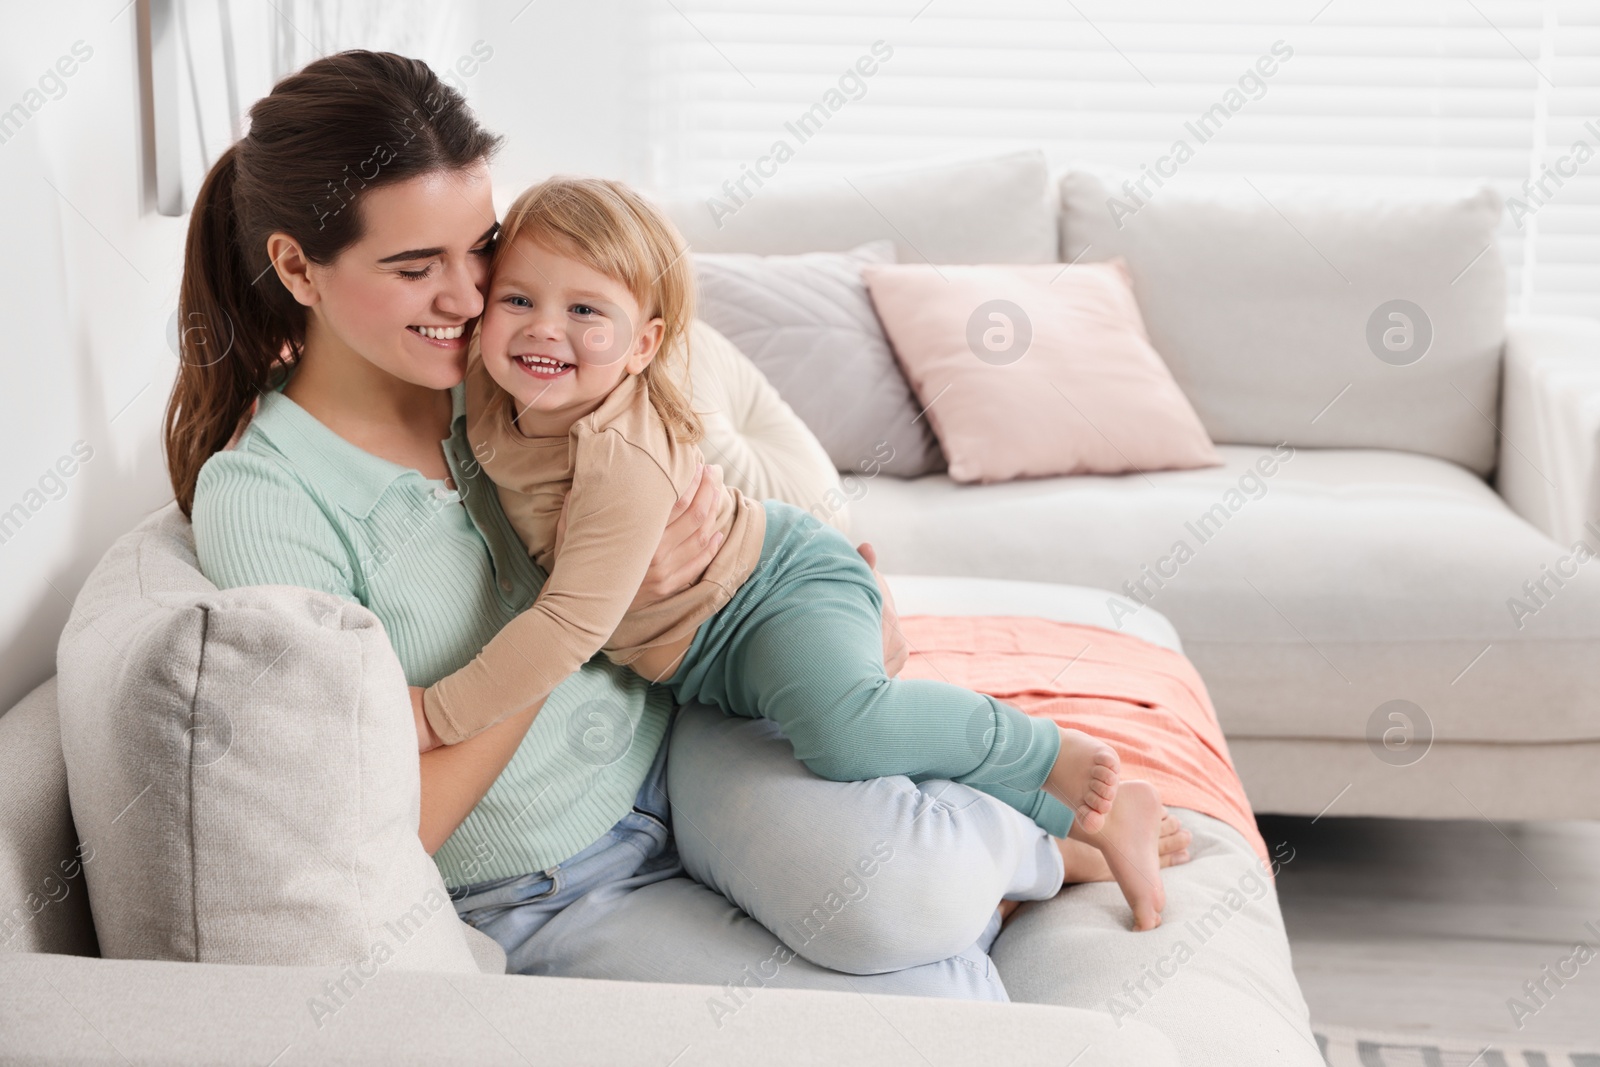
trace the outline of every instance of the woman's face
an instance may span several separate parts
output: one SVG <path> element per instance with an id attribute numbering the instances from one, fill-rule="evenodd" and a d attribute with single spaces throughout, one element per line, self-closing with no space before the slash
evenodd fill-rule
<path id="1" fill-rule="evenodd" d="M 496 228 L 488 166 L 481 164 L 462 170 L 434 172 L 366 191 L 350 209 L 361 211 L 363 235 L 327 265 L 309 264 L 305 275 L 316 296 L 307 311 L 315 320 L 308 332 L 308 344 L 336 345 L 406 382 L 434 389 L 448 389 L 463 380 L 470 329 L 483 308 L 491 241 Z"/>

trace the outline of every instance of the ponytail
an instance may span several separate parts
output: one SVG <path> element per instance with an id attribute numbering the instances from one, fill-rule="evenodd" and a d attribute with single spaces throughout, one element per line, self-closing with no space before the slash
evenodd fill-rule
<path id="1" fill-rule="evenodd" d="M 291 346 L 291 336 L 303 333 L 303 310 L 296 304 L 299 322 L 291 328 L 287 308 L 271 309 L 243 262 L 234 198 L 239 145 L 233 145 L 217 160 L 200 188 L 190 215 L 178 309 L 179 371 L 166 411 L 165 440 L 169 471 L 178 505 L 186 517 L 191 515 L 195 485 L 203 462 L 228 444 L 257 396 L 271 385 L 271 373 Z M 275 277 L 271 285 L 282 291 Z"/>
<path id="2" fill-rule="evenodd" d="M 309 262 L 326 265 L 362 236 L 360 203 L 366 190 L 434 172 L 464 169 L 490 158 L 501 140 L 480 127 L 459 91 L 442 83 L 425 63 L 393 54 L 354 50 L 321 58 L 283 80 L 250 108 L 249 132 L 214 163 L 198 192 L 189 223 L 178 309 L 179 369 L 165 414 L 165 450 L 176 502 L 185 516 L 191 516 L 198 473 L 210 456 L 228 445 L 257 397 L 299 360 L 305 340 L 306 312 L 280 281 L 266 251 L 269 236 L 281 232 L 295 239 Z"/>

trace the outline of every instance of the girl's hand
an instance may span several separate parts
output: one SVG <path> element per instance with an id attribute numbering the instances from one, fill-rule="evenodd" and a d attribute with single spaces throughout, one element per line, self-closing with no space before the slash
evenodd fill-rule
<path id="1" fill-rule="evenodd" d="M 414 717 L 419 747 L 419 754 L 441 746 L 441 741 L 432 729 L 425 715 L 423 697 L 425 691 L 424 687 L 410 686 L 409 691 Z"/>
<path id="2" fill-rule="evenodd" d="M 856 548 L 872 571 L 883 598 L 882 619 L 882 636 L 885 671 L 890 678 L 896 676 L 904 667 L 909 655 L 909 646 L 899 626 L 899 619 L 892 593 L 883 577 L 876 569 L 876 554 L 872 544 L 864 542 Z"/>
<path id="3" fill-rule="evenodd" d="M 724 535 L 716 527 L 716 518 L 724 486 L 721 468 L 715 465 L 704 465 L 696 476 L 696 481 L 674 506 L 663 534 L 631 609 L 655 602 L 688 588 L 700 579 L 723 542 Z"/>

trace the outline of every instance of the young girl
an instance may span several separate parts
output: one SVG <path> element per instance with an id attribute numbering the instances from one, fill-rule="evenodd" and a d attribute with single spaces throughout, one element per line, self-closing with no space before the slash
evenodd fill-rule
<path id="1" fill-rule="evenodd" d="M 778 723 L 807 767 L 824 779 L 854 781 L 892 775 L 960 781 L 1011 804 L 1058 838 L 1071 834 L 1100 848 L 1134 910 L 1136 929 L 1155 927 L 1164 903 L 1157 850 L 1161 810 L 1148 784 L 1131 782 L 1118 803 L 1118 755 L 1104 742 L 954 685 L 886 676 L 880 638 L 881 595 L 869 568 L 844 537 L 799 508 L 724 490 L 718 521 L 720 547 L 700 583 L 656 601 L 638 597 L 640 584 L 670 510 L 700 466 L 700 424 L 682 388 L 694 288 L 682 238 L 651 206 L 619 182 L 553 178 L 523 193 L 507 212 L 496 249 L 486 307 L 469 355 L 465 395 L 468 439 L 529 553 L 549 576 L 534 606 L 504 628 L 472 663 L 429 688 L 423 696 L 422 745 L 459 743 L 530 705 L 598 652 L 671 690 L 679 704 L 697 701 Z"/>

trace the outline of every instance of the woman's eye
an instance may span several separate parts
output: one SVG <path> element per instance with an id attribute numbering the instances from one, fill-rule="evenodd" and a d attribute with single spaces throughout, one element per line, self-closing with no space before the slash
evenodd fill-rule
<path id="1" fill-rule="evenodd" d="M 492 255 L 495 249 L 496 241 L 492 239 L 471 250 L 473 254 L 483 257 L 487 257 Z"/>
<path id="2" fill-rule="evenodd" d="M 419 280 L 427 277 L 432 273 L 433 265 L 431 262 L 428 266 L 419 270 L 399 270 L 397 273 L 404 278 L 412 280 Z"/>

